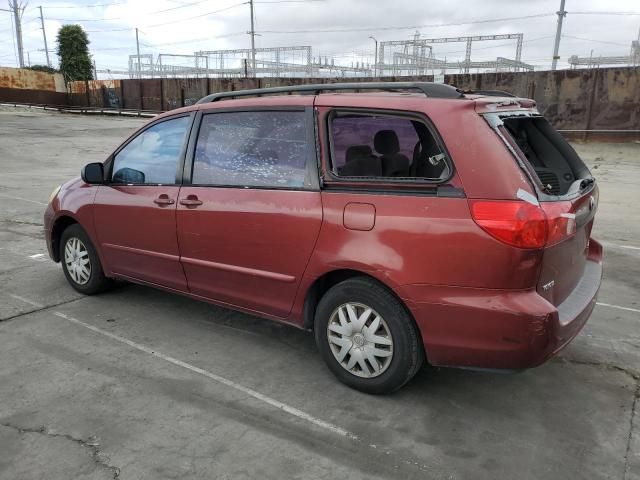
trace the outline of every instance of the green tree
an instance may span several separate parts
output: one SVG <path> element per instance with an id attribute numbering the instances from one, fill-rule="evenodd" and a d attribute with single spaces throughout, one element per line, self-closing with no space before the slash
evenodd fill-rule
<path id="1" fill-rule="evenodd" d="M 93 72 L 91 59 L 88 47 L 89 41 L 86 33 L 80 25 L 63 25 L 58 32 L 57 37 L 58 48 L 57 51 L 60 61 L 60 70 L 66 82 L 81 80 L 93 80 Z"/>

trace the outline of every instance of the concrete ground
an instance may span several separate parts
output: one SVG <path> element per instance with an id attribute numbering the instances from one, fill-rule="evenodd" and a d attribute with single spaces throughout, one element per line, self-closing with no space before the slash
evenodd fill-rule
<path id="1" fill-rule="evenodd" d="M 497 374 L 425 367 L 408 386 L 392 396 L 373 397 L 353 391 L 336 381 L 322 363 L 309 333 L 141 286 L 127 285 L 100 296 L 82 297 L 68 286 L 59 267 L 47 258 L 42 229 L 42 213 L 52 188 L 78 173 L 84 163 L 102 160 L 142 120 L 40 113 L 10 108 L 0 112 L 0 320 L 0 407 L 0 479 L 242 479 L 399 478 L 640 479 L 640 439 L 636 411 L 640 376 L 640 144 L 576 145 L 599 180 L 601 199 L 594 235 L 606 244 L 606 271 L 598 305 L 585 330 L 560 355 L 543 366 L 518 374 Z"/>

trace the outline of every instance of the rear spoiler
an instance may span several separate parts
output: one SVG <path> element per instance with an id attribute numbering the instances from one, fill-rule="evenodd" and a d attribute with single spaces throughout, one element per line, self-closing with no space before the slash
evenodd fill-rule
<path id="1" fill-rule="evenodd" d="M 464 94 L 478 95 L 483 96 L 508 97 L 515 97 L 517 96 L 509 92 L 498 90 L 464 90 Z"/>

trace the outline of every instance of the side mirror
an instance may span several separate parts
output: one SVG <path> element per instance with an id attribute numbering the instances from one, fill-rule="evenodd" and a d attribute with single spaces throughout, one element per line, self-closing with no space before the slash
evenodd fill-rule
<path id="1" fill-rule="evenodd" d="M 88 184 L 104 184 L 104 167 L 102 163 L 99 162 L 90 163 L 85 165 L 81 171 L 81 177 L 84 182 Z"/>

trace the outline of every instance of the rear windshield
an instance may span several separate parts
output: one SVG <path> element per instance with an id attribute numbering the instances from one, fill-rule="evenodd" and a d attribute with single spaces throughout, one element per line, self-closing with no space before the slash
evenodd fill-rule
<path id="1" fill-rule="evenodd" d="M 522 153 L 540 181 L 544 192 L 549 195 L 561 196 L 567 194 L 574 183 L 591 177 L 589 170 L 569 143 L 541 116 L 521 116 L 502 118 L 506 132 Z"/>

